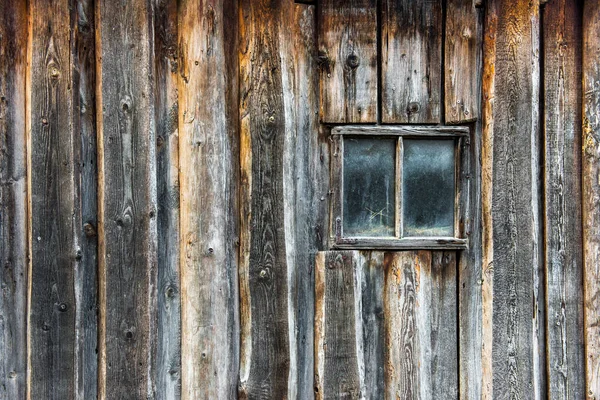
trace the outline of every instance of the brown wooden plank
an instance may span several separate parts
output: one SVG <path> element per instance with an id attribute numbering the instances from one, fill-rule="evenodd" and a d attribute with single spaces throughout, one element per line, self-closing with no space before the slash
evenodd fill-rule
<path id="1" fill-rule="evenodd" d="M 240 144 L 241 178 L 240 278 L 241 350 L 239 395 L 243 398 L 265 397 L 274 398 L 294 397 L 296 378 L 296 338 L 294 329 L 290 330 L 290 326 L 295 326 L 295 313 L 289 313 L 293 302 L 290 288 L 295 278 L 294 260 L 293 213 L 290 201 L 294 193 L 289 158 L 293 152 L 291 131 L 295 129 L 291 70 L 293 59 L 290 55 L 292 42 L 290 26 L 293 20 L 293 4 L 290 0 L 268 1 L 241 1 L 240 18 Z"/>
<path id="2" fill-rule="evenodd" d="M 326 123 L 356 123 L 377 122 L 377 9 L 375 0 L 358 0 L 350 2 L 339 0 L 324 0 L 319 3 L 318 27 L 320 79 L 320 112 L 321 120 Z"/>
<path id="3" fill-rule="evenodd" d="M 31 398 L 70 399 L 75 398 L 75 320 L 76 308 L 74 288 L 74 271 L 78 269 L 82 257 L 77 233 L 82 227 L 76 207 L 76 195 L 75 152 L 79 150 L 80 143 L 76 138 L 72 123 L 75 111 L 71 88 L 73 76 L 70 53 L 70 13 L 68 1 L 56 1 L 38 0 L 30 3 L 32 31 L 30 102 L 31 120 L 31 176 L 31 268 L 29 329 L 30 379 L 29 394 Z"/>
<path id="4" fill-rule="evenodd" d="M 172 399 L 181 397 L 181 355 L 180 272 L 179 197 L 179 151 L 177 73 L 178 71 L 177 0 L 156 0 L 154 4 L 154 43 L 156 80 L 155 87 L 155 100 L 157 139 L 156 145 L 157 193 L 158 276 L 157 281 L 157 341 L 156 398 Z"/>
<path id="5" fill-rule="evenodd" d="M 548 397 L 555 399 L 585 399 L 585 373 L 583 331 L 583 295 L 581 287 L 583 269 L 581 211 L 580 203 L 572 200 L 581 198 L 581 129 L 582 125 L 581 98 L 581 52 L 582 36 L 581 31 L 582 9 L 576 0 L 553 0 L 548 2 L 543 10 L 544 84 L 545 190 L 545 222 L 546 305 Z"/>
<path id="6" fill-rule="evenodd" d="M 543 322 L 544 296 L 540 280 L 541 270 L 540 223 L 539 140 L 538 112 L 539 84 L 539 45 L 537 33 L 539 28 L 538 2 L 523 1 L 491 0 L 487 3 L 486 34 L 486 64 L 484 75 L 484 98 L 487 103 L 484 124 L 484 201 L 484 220 L 484 280 L 492 280 L 492 286 L 484 288 L 484 392 L 486 396 L 518 398 L 531 397 L 536 398 L 543 397 L 545 389 L 544 368 L 544 326 Z M 493 277 L 486 276 L 493 264 Z M 491 339 L 491 350 L 486 342 Z"/>
<path id="7" fill-rule="evenodd" d="M 382 0 L 381 33 L 381 55 L 382 61 L 381 79 L 382 123 L 439 123 L 441 118 L 442 86 L 442 1 L 438 0 L 418 2 L 410 0 Z"/>
<path id="8" fill-rule="evenodd" d="M 458 372 L 456 368 L 458 356 L 456 326 L 457 322 L 456 303 L 456 252 L 438 252 L 420 251 L 387 253 L 384 260 L 385 276 L 384 292 L 385 344 L 384 348 L 385 366 L 385 398 L 420 399 L 436 398 L 441 392 L 447 398 L 458 398 Z"/>
<path id="9" fill-rule="evenodd" d="M 479 13 L 475 7 L 472 0 L 448 0 L 446 6 L 445 44 L 444 77 L 445 123 L 461 123 L 476 120 L 479 114 L 480 93 L 479 88 L 479 69 L 478 58 L 481 46 L 480 25 Z"/>
<path id="10" fill-rule="evenodd" d="M 236 197 L 237 158 L 235 140 L 238 111 L 237 103 L 228 103 L 237 97 L 237 79 L 230 74 L 237 62 L 237 55 L 228 45 L 228 35 L 235 39 L 237 16 L 236 2 L 215 0 L 200 4 L 192 0 L 179 3 L 179 122 L 180 146 L 181 206 L 182 362 L 182 399 L 211 398 L 234 398 L 237 390 L 238 330 L 237 319 L 237 264 L 235 238 L 235 222 L 237 218 Z"/>
<path id="11" fill-rule="evenodd" d="M 28 29 L 27 1 L 0 1 L 0 355 L 0 398 L 13 399 L 25 398 L 26 387 L 27 349 L 27 285 L 28 265 L 27 258 L 28 246 L 27 185 L 26 122 L 26 80 Z"/>
<path id="12" fill-rule="evenodd" d="M 111 1 L 103 0 L 96 3 L 98 87 L 99 193 L 100 327 L 100 368 L 99 395 L 103 398 L 140 398 L 153 397 L 155 381 L 156 337 L 156 284 L 157 262 L 156 137 L 153 93 L 154 85 L 154 68 L 151 32 L 153 32 L 152 5 L 150 0 L 136 0 L 117 6 Z"/>
<path id="13" fill-rule="evenodd" d="M 355 303 L 359 298 L 355 285 L 355 268 L 363 268 L 359 264 L 359 256 L 357 252 L 349 251 L 318 252 L 316 260 L 316 280 L 315 349 L 315 399 L 336 399 L 341 398 L 356 399 L 360 398 L 361 390 L 359 378 L 358 352 L 357 345 L 357 332 L 361 327 L 356 325 L 357 311 Z"/>
<path id="14" fill-rule="evenodd" d="M 97 153 L 95 96 L 96 86 L 94 1 L 89 0 L 79 0 L 71 9 L 71 33 L 73 80 L 72 84 L 73 108 L 73 128 L 75 136 L 75 152 L 76 194 L 75 202 L 78 224 L 76 232 L 81 259 L 75 272 L 76 320 L 76 347 L 75 351 L 76 377 L 76 397 L 80 399 L 94 398 L 97 394 L 98 364 L 97 350 L 98 346 L 98 297 L 97 293 L 98 259 L 97 248 L 98 244 L 97 229 L 98 222 L 97 207 Z"/>
<path id="15" fill-rule="evenodd" d="M 600 172 L 600 66 L 598 60 L 598 43 L 600 43 L 600 2 L 589 0 L 585 0 L 583 14 L 583 147 L 582 165 L 583 187 L 583 205 L 582 209 L 583 225 L 584 291 L 584 331 L 586 366 L 586 395 L 588 399 L 595 399 L 600 397 L 600 311 L 600 288 L 598 284 L 600 280 L 600 206 L 598 202 L 600 195 L 600 183 L 598 179 Z"/>

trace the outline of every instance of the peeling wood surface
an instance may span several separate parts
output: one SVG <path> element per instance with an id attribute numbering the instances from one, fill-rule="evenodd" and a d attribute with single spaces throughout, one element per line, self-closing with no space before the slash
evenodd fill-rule
<path id="1" fill-rule="evenodd" d="M 27 343 L 28 223 L 27 204 L 27 186 L 26 119 L 26 79 L 27 69 L 28 19 L 26 1 L 0 1 L 0 355 L 0 398 L 13 399 L 24 399 L 26 391 Z"/>
<path id="2" fill-rule="evenodd" d="M 581 106 L 582 97 L 581 54 L 582 35 L 581 30 L 582 10 L 574 0 L 553 0 L 548 2 L 543 10 L 544 78 L 544 93 L 545 189 L 545 234 L 546 294 L 547 312 L 546 325 L 548 342 L 546 347 L 547 357 L 548 397 L 555 399 L 585 399 L 585 378 L 584 345 L 582 328 L 583 316 L 583 302 L 582 281 L 583 268 L 582 249 L 582 219 L 580 203 L 573 200 L 581 198 L 581 129 L 582 125 Z"/>
<path id="3" fill-rule="evenodd" d="M 358 123 L 377 122 L 378 75 L 377 56 L 377 2 L 373 0 L 360 0 L 349 2 L 341 0 L 324 0 L 319 3 L 318 27 L 320 82 L 320 111 L 322 123 Z"/>
<path id="4" fill-rule="evenodd" d="M 584 331 L 586 366 L 586 395 L 588 399 L 600 399 L 600 287 L 598 283 L 600 279 L 600 183 L 597 179 L 600 175 L 600 64 L 598 60 L 598 43 L 600 43 L 600 5 L 597 1 L 585 0 L 583 14 L 583 112 L 582 174 L 583 204 L 582 208 L 583 218 L 584 296 Z"/>
<path id="5" fill-rule="evenodd" d="M 443 31 L 442 0 L 437 0 L 420 2 L 409 0 L 382 0 L 381 33 L 381 80 L 382 123 L 439 123 L 441 119 L 442 87 L 442 43 Z"/>
<path id="6" fill-rule="evenodd" d="M 155 318 L 157 287 L 157 215 L 155 106 L 153 100 L 154 87 L 153 38 L 149 36 L 153 28 L 151 0 L 136 0 L 117 7 L 110 1 L 100 0 L 97 4 L 97 17 L 98 111 L 100 184 L 99 188 L 100 218 L 100 311 L 101 319 L 100 342 L 100 383 L 99 394 L 100 398 L 140 398 L 153 397 L 155 392 L 156 330 Z"/>

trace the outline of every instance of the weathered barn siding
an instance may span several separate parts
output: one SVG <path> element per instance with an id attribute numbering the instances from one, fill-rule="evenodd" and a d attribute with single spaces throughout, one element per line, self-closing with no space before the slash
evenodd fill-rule
<path id="1" fill-rule="evenodd" d="M 600 391 L 600 345 L 598 339 L 598 295 L 600 237 L 598 105 L 600 8 L 595 0 L 380 0 L 343 1 L 243 0 L 0 0 L 0 399 L 110 399 L 353 398 L 386 399 L 598 398 Z M 469 181 L 460 228 L 469 238 L 468 250 L 332 251 L 333 223 L 330 217 L 336 153 L 330 130 L 338 125 L 353 124 L 462 124 L 470 129 L 460 179 Z"/>

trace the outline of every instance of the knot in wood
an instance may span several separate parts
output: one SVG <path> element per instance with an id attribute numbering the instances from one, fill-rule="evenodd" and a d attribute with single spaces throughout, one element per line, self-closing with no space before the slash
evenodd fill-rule
<path id="1" fill-rule="evenodd" d="M 352 69 L 356 69 L 360 64 L 360 60 L 358 56 L 354 54 L 351 54 L 347 57 L 346 62 L 347 66 L 351 68 Z"/>
<path id="2" fill-rule="evenodd" d="M 407 110 L 409 114 L 414 114 L 419 112 L 420 110 L 420 104 L 417 102 L 410 102 L 408 105 Z"/>
<path id="3" fill-rule="evenodd" d="M 65 303 L 60 303 L 58 306 L 58 310 L 61 312 L 66 312 L 68 309 L 68 305 Z"/>
<path id="4" fill-rule="evenodd" d="M 94 237 L 97 235 L 95 227 L 90 223 L 88 222 L 89 223 L 85 223 L 83 227 L 86 237 Z"/>

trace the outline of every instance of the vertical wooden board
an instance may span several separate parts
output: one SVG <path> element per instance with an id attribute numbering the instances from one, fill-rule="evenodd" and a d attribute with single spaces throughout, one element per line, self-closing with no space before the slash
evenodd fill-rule
<path id="1" fill-rule="evenodd" d="M 237 321 L 237 263 L 234 232 L 237 216 L 235 182 L 237 161 L 234 144 L 238 112 L 237 105 L 227 103 L 237 96 L 237 87 L 228 75 L 235 60 L 229 55 L 228 36 L 235 37 L 237 17 L 235 2 L 218 0 L 201 3 L 191 0 L 179 3 L 179 114 L 181 194 L 180 201 L 181 208 L 182 350 L 182 399 L 211 398 L 235 398 L 237 384 L 237 345 L 239 339 Z"/>
<path id="2" fill-rule="evenodd" d="M 581 165 L 581 129 L 582 125 L 581 108 L 581 45 L 582 41 L 581 30 L 582 10 L 576 0 L 552 0 L 545 5 L 543 17 L 544 78 L 545 196 L 545 244 L 547 323 L 547 355 L 548 397 L 559 399 L 581 399 L 585 397 L 585 374 L 583 340 L 583 294 L 581 288 L 583 270 L 580 203 L 572 200 L 581 197 L 580 169 Z"/>
<path id="3" fill-rule="evenodd" d="M 318 107 L 318 86 L 316 28 L 316 6 L 297 3 L 294 7 L 293 38 L 294 57 L 293 72 L 294 104 L 296 112 L 295 127 L 295 145 L 293 145 L 294 161 L 289 163 L 294 165 L 294 182 L 295 234 L 295 265 L 296 275 L 295 284 L 290 291 L 295 294 L 295 304 L 297 339 L 297 397 L 301 399 L 311 398 L 314 394 L 313 387 L 314 375 L 313 344 L 314 330 L 314 268 L 315 254 L 322 244 L 316 227 L 326 221 L 327 202 L 319 199 L 327 194 L 327 176 L 324 172 L 324 165 L 320 158 L 322 139 L 319 134 Z"/>
<path id="4" fill-rule="evenodd" d="M 81 253 L 78 235 L 82 226 L 76 208 L 76 175 L 75 171 L 76 155 L 80 145 L 72 126 L 74 111 L 70 49 L 70 13 L 68 1 L 37 0 L 30 3 L 32 33 L 31 56 L 30 150 L 31 164 L 31 259 L 29 323 L 29 357 L 30 381 L 29 394 L 30 398 L 71 399 L 75 397 L 75 320 L 76 308 L 74 288 L 74 271 L 78 269 L 81 261 Z"/>
<path id="5" fill-rule="evenodd" d="M 75 202 L 77 217 L 76 233 L 78 237 L 79 264 L 75 272 L 76 320 L 75 324 L 76 334 L 76 398 L 87 399 L 97 396 L 98 361 L 97 353 L 98 347 L 98 314 L 97 277 L 98 273 L 97 234 L 97 151 L 95 93 L 96 86 L 94 1 L 88 0 L 78 0 L 71 9 L 71 35 L 73 80 L 72 84 L 73 108 L 73 122 L 76 183 L 76 197 Z"/>
<path id="6" fill-rule="evenodd" d="M 422 399 L 434 398 L 443 392 L 445 398 L 458 398 L 458 373 L 457 369 L 458 355 L 456 325 L 457 327 L 456 288 L 456 252 L 411 251 L 405 252 L 387 253 L 384 260 L 385 280 L 383 295 L 385 326 L 385 398 Z"/>
<path id="7" fill-rule="evenodd" d="M 439 123 L 441 119 L 442 83 L 442 0 L 437 0 L 420 2 L 409 0 L 382 0 L 381 33 L 381 55 L 382 61 L 381 80 L 382 123 Z"/>
<path id="8" fill-rule="evenodd" d="M 448 0 L 446 6 L 446 19 L 444 43 L 445 47 L 444 74 L 444 105 L 446 123 L 461 123 L 476 120 L 479 114 L 480 93 L 478 84 L 480 75 L 478 57 L 481 46 L 479 31 L 480 31 L 479 14 L 472 0 Z"/>
<path id="9" fill-rule="evenodd" d="M 27 1 L 0 1 L 0 355 L 0 398 L 13 399 L 25 398 L 27 364 L 26 357 L 27 343 L 26 339 L 27 303 L 27 230 L 28 226 L 27 205 L 26 119 L 26 82 L 28 27 Z"/>
<path id="10" fill-rule="evenodd" d="M 491 212 L 491 216 L 484 216 L 484 226 L 487 230 L 490 222 L 493 233 L 492 238 L 484 231 L 484 237 L 492 242 L 485 243 L 484 270 L 493 261 L 492 311 L 484 309 L 484 320 L 491 311 L 491 326 L 484 325 L 484 339 L 492 338 L 492 349 L 484 352 L 484 363 L 491 356 L 493 388 L 485 387 L 486 396 L 493 390 L 494 397 L 520 398 L 530 396 L 534 398 L 544 397 L 543 344 L 543 324 L 539 321 L 543 305 L 538 279 L 540 266 L 539 221 L 540 210 L 538 120 L 539 73 L 537 69 L 539 16 L 537 2 L 497 0 L 488 2 L 487 23 L 491 29 L 486 38 L 486 49 L 494 49 L 485 56 L 495 56 L 494 61 L 486 61 L 486 73 L 493 73 L 493 114 L 487 114 L 484 123 L 484 135 L 491 143 L 484 141 L 484 145 L 493 145 L 493 158 L 484 157 L 483 173 L 491 172 L 491 194 L 486 182 L 484 212 Z M 486 97 L 491 93 L 487 87 L 489 77 L 483 76 Z M 487 131 L 486 124 L 493 124 L 492 132 Z M 491 205 L 486 206 L 485 200 L 491 200 Z M 485 303 L 489 293 L 484 291 Z"/>
<path id="11" fill-rule="evenodd" d="M 293 196 L 293 165 L 290 158 L 294 150 L 289 132 L 295 130 L 291 83 L 290 68 L 293 59 L 290 55 L 291 31 L 287 28 L 293 21 L 293 4 L 290 0 L 262 1 L 243 1 L 240 5 L 240 113 L 241 211 L 240 276 L 241 350 L 239 396 L 243 398 L 266 397 L 278 398 L 295 397 L 297 364 L 294 303 L 290 288 L 296 278 L 294 261 L 295 229 L 290 200 Z"/>
<path id="12" fill-rule="evenodd" d="M 377 123 L 377 93 L 378 89 L 377 66 L 377 2 L 373 0 L 360 0 L 349 2 L 341 0 L 325 0 L 319 3 L 318 27 L 320 80 L 320 115 L 323 123 Z"/>
<path id="13" fill-rule="evenodd" d="M 582 165 L 583 205 L 582 209 L 583 225 L 584 289 L 584 331 L 586 366 L 586 395 L 588 399 L 595 399 L 600 398 L 600 291 L 598 284 L 600 277 L 600 186 L 598 179 L 600 172 L 600 64 L 598 60 L 600 37 L 600 2 L 587 0 L 584 2 L 583 19 L 583 148 Z"/>
<path id="14" fill-rule="evenodd" d="M 156 144 L 154 95 L 153 26 L 153 5 L 150 0 L 137 0 L 116 6 L 112 1 L 99 0 L 96 10 L 98 84 L 99 178 L 99 249 L 100 345 L 99 398 L 151 398 L 155 395 L 156 319 L 157 229 L 156 222 L 157 204 L 156 195 Z"/>
<path id="15" fill-rule="evenodd" d="M 179 153 L 177 75 L 178 69 L 177 2 L 173 0 L 156 0 L 154 18 L 155 88 L 156 86 L 155 101 L 157 137 L 156 141 L 157 187 L 157 234 L 158 238 L 157 319 L 156 397 L 170 399 L 181 398 L 181 336 L 179 246 L 180 248 L 179 221 Z"/>
<path id="16" fill-rule="evenodd" d="M 316 260 L 316 276 L 315 281 L 316 297 L 315 332 L 315 399 L 336 399 L 341 398 L 356 399 L 361 398 L 361 386 L 359 378 L 359 372 L 357 331 L 362 327 L 357 324 L 357 319 L 355 301 L 359 301 L 359 295 L 356 288 L 355 269 L 360 268 L 359 253 L 351 251 L 331 251 L 318 253 Z"/>

